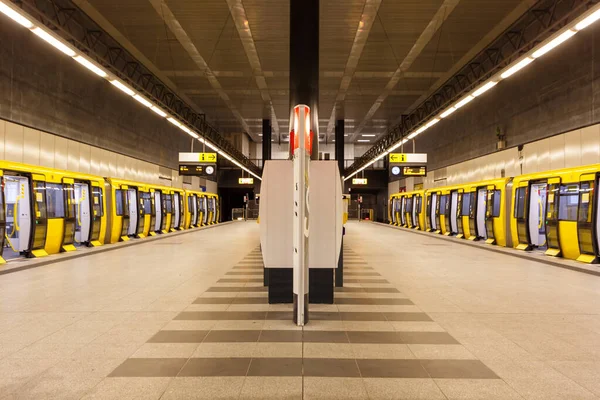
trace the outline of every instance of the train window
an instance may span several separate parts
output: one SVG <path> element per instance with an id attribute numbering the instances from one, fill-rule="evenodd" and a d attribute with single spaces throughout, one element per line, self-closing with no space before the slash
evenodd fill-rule
<path id="1" fill-rule="evenodd" d="M 420 196 L 416 196 L 416 212 L 419 213 L 422 211 L 422 197 Z"/>
<path id="2" fill-rule="evenodd" d="M 167 194 L 165 195 L 164 196 L 164 201 L 166 213 L 172 213 L 172 196 L 171 194 Z"/>
<path id="3" fill-rule="evenodd" d="M 125 212 L 125 201 L 124 190 L 120 189 L 116 189 L 115 194 L 115 205 L 116 215 L 119 216 L 123 216 Z"/>
<path id="4" fill-rule="evenodd" d="M 577 221 L 578 216 L 579 196 L 579 184 L 574 184 L 572 185 L 562 185 L 560 188 L 558 206 L 558 219 L 562 221 Z M 550 202 L 550 198 L 548 201 Z"/>
<path id="5" fill-rule="evenodd" d="M 94 216 L 97 217 L 101 217 L 104 215 L 103 202 L 103 192 L 101 188 L 99 187 L 92 187 L 93 205 Z"/>
<path id="6" fill-rule="evenodd" d="M 412 197 L 411 197 L 407 199 L 406 206 L 406 212 L 412 212 L 413 205 L 413 201 Z"/>
<path id="7" fill-rule="evenodd" d="M 497 218 L 500 216 L 501 204 L 501 191 L 499 190 L 490 190 L 489 193 L 491 193 L 491 217 Z"/>
<path id="8" fill-rule="evenodd" d="M 62 184 L 47 183 L 45 192 L 46 194 L 47 218 L 65 218 L 65 201 Z"/>
<path id="9" fill-rule="evenodd" d="M 439 212 L 441 214 L 447 215 L 448 206 L 447 208 L 448 201 L 448 197 L 447 195 L 443 195 L 440 197 Z"/>
<path id="10" fill-rule="evenodd" d="M 523 219 L 525 216 L 525 207 L 527 192 L 527 187 L 521 187 L 516 189 L 515 198 L 515 212 L 514 216 L 518 219 Z"/>
<path id="11" fill-rule="evenodd" d="M 426 216 L 429 217 L 430 217 L 431 213 L 431 206 L 430 208 L 431 201 L 431 197 L 432 196 L 428 195 L 427 198 Z"/>
<path id="12" fill-rule="evenodd" d="M 475 213 L 477 204 L 476 199 L 476 192 L 472 192 L 470 193 L 469 194 L 469 212 L 468 214 L 471 219 L 474 219 L 475 217 Z"/>
<path id="13" fill-rule="evenodd" d="M 472 193 L 467 193 L 462 196 L 461 216 L 469 216 L 470 214 L 470 207 L 472 195 Z"/>
<path id="14" fill-rule="evenodd" d="M 593 208 L 591 205 L 593 194 L 593 190 L 591 182 L 582 182 L 580 192 L 580 203 L 578 217 L 579 222 L 586 223 L 591 223 L 593 220 Z"/>
<path id="15" fill-rule="evenodd" d="M 144 215 L 148 215 L 152 214 L 152 205 L 151 194 L 148 192 L 142 192 L 141 191 L 140 196 L 142 203 L 142 207 Z"/>

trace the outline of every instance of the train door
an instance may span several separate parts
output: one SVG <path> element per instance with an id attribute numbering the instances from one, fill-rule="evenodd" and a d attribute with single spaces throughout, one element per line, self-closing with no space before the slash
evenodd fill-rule
<path id="1" fill-rule="evenodd" d="M 487 200 L 487 188 L 478 188 L 476 202 L 477 200 L 476 209 L 476 227 L 477 237 L 480 239 L 487 239 L 486 230 L 486 222 Z"/>
<path id="2" fill-rule="evenodd" d="M 529 200 L 528 230 L 529 236 L 529 242 L 532 246 L 540 248 L 545 247 L 546 243 L 546 226 L 545 221 L 547 201 L 547 194 L 548 186 L 546 182 L 541 183 L 532 183 L 531 186 Z"/>
<path id="3" fill-rule="evenodd" d="M 486 244 L 495 244 L 496 242 L 495 234 L 494 229 L 494 220 L 500 217 L 500 213 L 502 201 L 501 191 L 494 187 L 490 187 L 487 191 L 486 213 L 485 217 L 486 239 Z"/>
<path id="4" fill-rule="evenodd" d="M 463 238 L 465 237 L 463 225 L 463 220 L 462 216 L 463 210 L 463 198 L 469 197 L 463 193 L 457 193 L 456 206 L 456 218 L 455 216 L 456 224 L 456 230 L 458 238 Z"/>
<path id="5" fill-rule="evenodd" d="M 394 216 L 395 220 L 395 224 L 396 226 L 400 226 L 401 225 L 400 221 L 401 209 L 401 198 L 396 198 L 395 201 Z"/>
<path id="6" fill-rule="evenodd" d="M 395 225 L 396 221 L 396 202 L 397 202 L 396 198 L 391 198 L 390 201 L 390 223 L 393 225 Z"/>
<path id="7" fill-rule="evenodd" d="M 163 193 L 159 190 L 154 190 L 154 205 L 155 223 L 153 227 L 151 227 L 156 233 L 160 232 L 163 222 L 162 223 L 163 217 L 163 207 L 161 199 Z"/>
<path id="8" fill-rule="evenodd" d="M 78 219 L 77 210 L 77 200 L 76 200 L 74 187 L 75 183 L 73 179 L 63 178 L 63 189 L 65 209 L 64 218 L 64 232 L 62 246 L 62 251 L 71 251 L 75 250 L 74 244 L 75 242 L 75 236 L 78 224 L 77 219 Z"/>
<path id="9" fill-rule="evenodd" d="M 575 184 L 560 186 L 560 178 L 555 178 L 548 181 L 547 204 L 545 217 L 546 233 L 546 242 L 547 246 L 546 255 L 557 256 L 561 254 L 561 248 L 559 234 L 559 221 L 577 221 L 577 210 L 579 199 L 579 184 Z"/>
<path id="10" fill-rule="evenodd" d="M 185 226 L 185 211 L 184 202 L 185 194 L 183 193 L 179 193 L 179 202 L 180 218 L 180 222 L 177 228 L 178 229 L 183 230 Z"/>
<path id="11" fill-rule="evenodd" d="M 405 211 L 407 226 L 408 228 L 412 228 L 414 227 L 413 208 L 413 197 L 412 195 L 406 198 L 406 204 Z"/>
<path id="12" fill-rule="evenodd" d="M 422 196 L 420 195 L 415 195 L 415 197 L 413 203 L 413 219 L 415 222 L 415 228 L 419 229 L 420 230 L 424 230 L 424 228 L 421 224 L 421 220 L 420 216 L 422 208 Z"/>
<path id="13" fill-rule="evenodd" d="M 121 185 L 121 187 L 115 190 L 115 211 L 117 216 L 121 216 L 122 220 L 122 223 L 120 235 L 121 240 L 125 241 L 129 240 L 128 234 L 129 230 L 130 222 L 129 208 L 128 193 L 128 187 L 125 185 Z"/>
<path id="14" fill-rule="evenodd" d="M 192 194 L 189 198 L 189 204 L 191 212 L 191 227 L 196 227 L 198 224 L 198 205 L 197 196 L 196 194 Z"/>
<path id="15" fill-rule="evenodd" d="M 441 196 L 438 194 L 433 193 L 432 198 L 432 208 L 434 216 L 433 220 L 434 220 L 435 224 L 434 228 L 434 232 L 439 233 L 440 233 L 442 228 L 441 225 L 440 210 L 441 200 Z"/>
<path id="16" fill-rule="evenodd" d="M 450 197 L 448 194 L 440 195 L 440 208 L 439 213 L 440 223 L 443 228 L 443 234 L 447 235 L 451 235 L 450 218 L 449 214 L 450 206 Z M 444 217 L 442 222 L 442 216 Z"/>
<path id="17" fill-rule="evenodd" d="M 98 185 L 97 186 L 92 183 L 91 192 L 92 190 L 90 202 L 92 211 L 91 220 L 91 224 L 89 241 L 89 245 L 94 246 L 100 246 L 101 220 L 104 215 L 104 201 L 103 197 L 104 193 L 102 187 Z"/>
<path id="18" fill-rule="evenodd" d="M 153 210 L 153 194 L 147 191 L 139 191 L 140 203 L 140 211 L 139 213 L 140 217 L 138 229 L 138 238 L 144 238 L 149 234 L 153 227 L 152 223 L 152 218 L 154 217 Z"/>
<path id="19" fill-rule="evenodd" d="M 0 171 L 0 265 L 7 262 L 3 259 L 3 251 L 5 242 L 6 224 L 6 218 L 4 196 L 4 189 L 3 191 L 4 186 L 3 175 L 2 171 Z"/>
<path id="20" fill-rule="evenodd" d="M 459 233 L 458 225 L 458 221 L 459 199 L 459 195 L 458 191 L 452 191 L 450 195 L 450 207 L 449 211 L 450 221 L 450 232 L 453 236 Z"/>
<path id="21" fill-rule="evenodd" d="M 163 233 L 167 233 L 168 214 L 171 212 L 170 207 L 171 206 L 170 195 L 166 193 L 161 191 L 161 220 L 160 231 Z"/>
<path id="22" fill-rule="evenodd" d="M 436 195 L 434 194 L 427 194 L 426 205 L 426 219 L 427 231 L 432 232 L 430 231 L 435 231 L 436 227 L 435 222 L 435 214 L 434 205 L 436 201 Z"/>
<path id="23" fill-rule="evenodd" d="M 130 187 L 127 190 L 127 199 L 129 206 L 129 219 L 128 236 L 135 237 L 139 232 L 139 221 L 143 218 L 140 218 L 139 208 L 138 193 L 138 189 Z"/>
<path id="24" fill-rule="evenodd" d="M 76 217 L 75 232 L 74 238 L 76 244 L 86 244 L 90 241 L 91 229 L 91 212 L 90 208 L 91 202 L 89 184 L 80 182 L 75 182 L 74 185 L 75 213 Z"/>
<path id="25" fill-rule="evenodd" d="M 178 191 L 173 194 L 173 205 L 174 207 L 172 221 L 173 219 L 172 228 L 175 230 L 179 230 L 180 228 L 181 221 L 182 217 L 181 208 L 181 195 Z"/>
<path id="26" fill-rule="evenodd" d="M 208 224 L 209 222 L 209 216 L 208 201 L 206 196 L 204 196 L 200 198 L 201 206 L 201 210 L 203 217 L 202 224 L 203 226 Z"/>
<path id="27" fill-rule="evenodd" d="M 589 263 L 597 262 L 600 251 L 600 218 L 598 218 L 598 211 L 600 204 L 600 196 L 596 195 L 597 188 L 599 183 L 598 175 L 589 180 L 582 180 L 580 184 L 579 203 L 577 226 L 580 255 L 576 260 Z"/>
<path id="28" fill-rule="evenodd" d="M 4 258 L 14 258 L 26 252 L 30 249 L 30 245 L 32 233 L 32 211 L 33 207 L 31 203 L 32 198 L 30 192 L 30 179 L 27 177 L 9 173 L 4 175 L 4 195 L 6 211 L 5 224 L 6 222 L 6 229 L 5 236 L 10 249 L 4 253 Z"/>

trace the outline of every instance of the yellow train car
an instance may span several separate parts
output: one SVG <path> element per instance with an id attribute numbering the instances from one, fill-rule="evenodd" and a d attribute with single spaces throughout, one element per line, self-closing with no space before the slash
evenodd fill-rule
<path id="1" fill-rule="evenodd" d="M 592 165 L 519 176 L 513 180 L 510 222 L 511 237 L 514 247 L 521 250 L 542 249 L 548 256 L 559 256 L 588 263 L 598 262 L 600 244 L 599 239 L 600 228 L 598 217 L 598 202 L 597 187 L 599 183 L 600 165 Z"/>
<path id="2" fill-rule="evenodd" d="M 430 189 L 426 191 L 427 205 L 426 217 L 428 225 L 428 231 L 439 233 L 449 236 L 454 236 L 463 237 L 464 233 L 462 214 L 462 203 L 464 190 L 464 186 L 453 186 Z"/>
<path id="3" fill-rule="evenodd" d="M 399 203 L 401 195 L 402 194 L 395 194 L 391 196 L 390 195 L 388 210 L 388 216 L 389 224 L 391 225 L 398 226 L 399 214 L 398 216 L 399 210 Z"/>
<path id="4" fill-rule="evenodd" d="M 207 214 L 206 225 L 213 225 L 218 223 L 220 217 L 218 195 L 211 193 L 205 193 L 206 205 Z"/>
<path id="5" fill-rule="evenodd" d="M 187 229 L 202 226 L 202 222 L 204 217 L 204 200 L 203 202 L 204 193 L 199 191 L 185 189 L 185 217 L 184 228 Z"/>
<path id="6" fill-rule="evenodd" d="M 403 220 L 404 222 L 404 226 L 411 229 L 425 230 L 425 214 L 423 205 L 424 193 L 423 189 L 418 191 L 414 191 L 402 193 L 403 200 L 403 204 L 401 204 L 400 210 L 404 216 Z"/>
<path id="7" fill-rule="evenodd" d="M 4 232 L 0 239 L 0 263 L 5 257 L 12 258 L 20 256 L 40 257 L 65 251 L 75 251 L 77 245 L 98 246 L 104 243 L 104 227 L 106 223 L 103 178 L 96 176 L 13 162 L 0 161 L 0 172 L 2 183 L 0 226 Z M 9 245 L 5 255 L 5 244 Z"/>

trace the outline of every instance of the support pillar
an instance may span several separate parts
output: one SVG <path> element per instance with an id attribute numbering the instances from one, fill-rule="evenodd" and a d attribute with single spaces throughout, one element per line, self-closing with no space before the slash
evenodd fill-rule
<path id="1" fill-rule="evenodd" d="M 266 161 L 271 160 L 272 156 L 272 144 L 271 140 L 272 134 L 272 127 L 270 119 L 262 119 L 262 152 L 263 168 L 264 170 Z M 264 286 L 269 286 L 269 269 L 265 268 L 263 270 L 263 280 Z"/>
<path id="2" fill-rule="evenodd" d="M 337 119 L 335 126 L 335 157 L 338 163 L 338 165 L 342 179 L 344 178 L 344 171 L 345 167 L 344 162 L 344 153 L 345 123 L 344 119 Z M 338 262 L 338 266 L 335 272 L 335 287 L 343 287 L 343 240 L 343 235 L 342 238 L 342 249 L 340 250 L 340 254 Z M 342 183 L 342 189 L 344 186 L 342 181 Z"/>

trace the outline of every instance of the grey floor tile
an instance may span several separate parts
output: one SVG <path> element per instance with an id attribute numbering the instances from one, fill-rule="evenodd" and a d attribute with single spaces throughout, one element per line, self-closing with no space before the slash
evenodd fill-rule
<path id="1" fill-rule="evenodd" d="M 383 313 L 379 312 L 339 312 L 340 317 L 344 321 L 387 321 L 386 317 Z"/>
<path id="2" fill-rule="evenodd" d="M 238 400 L 246 377 L 233 377 L 225 376 L 223 377 L 178 377 L 173 380 L 163 394 L 160 400 L 179 400 L 183 399 L 190 400 Z"/>
<path id="3" fill-rule="evenodd" d="M 405 298 L 342 298 L 335 298 L 335 304 L 344 305 L 411 305 L 415 304 L 410 300 Z"/>
<path id="4" fill-rule="evenodd" d="M 356 361 L 360 370 L 360 373 L 363 378 L 429 378 L 429 374 L 424 368 L 419 360 L 406 359 L 398 360 L 374 359 L 360 359 Z"/>
<path id="5" fill-rule="evenodd" d="M 448 400 L 440 390 L 433 379 L 425 378 L 365 378 L 364 381 L 370 399 L 375 400 Z M 481 400 L 487 400 L 482 397 Z M 475 397 L 470 400 L 475 400 Z"/>
<path id="6" fill-rule="evenodd" d="M 303 333 L 303 341 L 306 343 L 349 343 L 348 337 L 345 331 L 309 331 L 305 330 Z"/>
<path id="7" fill-rule="evenodd" d="M 362 379 L 358 378 L 319 377 L 304 377 L 304 400 L 361 400 L 370 399 Z"/>
<path id="8" fill-rule="evenodd" d="M 222 312 L 202 311 L 197 312 L 182 312 L 175 317 L 175 320 L 247 320 L 264 320 L 266 316 L 267 312 L 240 312 L 234 311 L 230 312 L 226 311 Z"/>
<path id="9" fill-rule="evenodd" d="M 399 289 L 394 288 L 384 287 L 365 287 L 367 288 L 363 288 L 365 292 L 370 293 L 400 293 Z"/>
<path id="10" fill-rule="evenodd" d="M 293 312 L 291 311 L 269 311 L 266 316 L 266 319 L 271 321 L 280 320 L 287 320 L 291 321 L 293 318 Z"/>
<path id="11" fill-rule="evenodd" d="M 499 379 L 499 377 L 489 368 L 479 360 L 421 360 L 422 365 L 432 378 L 449 379 Z"/>
<path id="12" fill-rule="evenodd" d="M 268 299 L 265 297 L 237 297 L 233 300 L 232 304 L 268 304 Z"/>
<path id="13" fill-rule="evenodd" d="M 179 377 L 202 377 L 225 376 L 246 376 L 250 364 L 251 358 L 191 358 L 179 373 Z"/>
<path id="14" fill-rule="evenodd" d="M 217 283 L 262 283 L 264 279 L 260 278 L 222 278 L 217 281 Z"/>
<path id="15" fill-rule="evenodd" d="M 244 381 L 243 387 L 241 391 L 239 399 L 248 400 L 302 400 L 303 390 L 303 377 L 260 377 L 248 376 Z"/>
<path id="16" fill-rule="evenodd" d="M 397 332 L 403 343 L 410 344 L 460 344 L 456 339 L 446 332 L 416 332 L 412 331 L 408 332 L 402 331 Z"/>
<path id="17" fill-rule="evenodd" d="M 303 332 L 298 330 L 262 330 L 259 338 L 259 342 L 303 342 Z"/>
<path id="18" fill-rule="evenodd" d="M 253 358 L 248 371 L 248 376 L 302 376 L 303 365 L 302 358 Z"/>
<path id="19" fill-rule="evenodd" d="M 211 330 L 208 334 L 204 340 L 204 343 L 234 342 L 257 342 L 261 332 L 260 330 Z"/>
<path id="20" fill-rule="evenodd" d="M 88 400 L 111 400 L 115 399 L 124 400 L 147 400 L 160 399 L 170 383 L 174 378 L 160 378 L 156 377 L 148 378 L 133 378 L 116 377 L 112 378 L 106 378 L 84 395 L 81 399 Z"/>
<path id="21" fill-rule="evenodd" d="M 200 297 L 195 300 L 193 304 L 214 304 L 218 305 L 225 304 L 232 304 L 235 299 L 235 297 L 220 297 L 216 298 L 204 297 Z"/>
<path id="22" fill-rule="evenodd" d="M 432 321 L 431 317 L 429 317 L 426 313 L 410 312 L 385 312 L 384 314 L 386 319 L 389 321 Z"/>
<path id="23" fill-rule="evenodd" d="M 126 360 L 109 375 L 111 377 L 175 377 L 181 371 L 187 360 L 186 358 L 131 358 Z"/>
<path id="24" fill-rule="evenodd" d="M 372 283 L 383 284 L 387 284 L 391 283 L 387 280 L 385 279 L 379 279 L 359 278 L 344 278 L 344 283 Z"/>
<path id="25" fill-rule="evenodd" d="M 351 359 L 332 359 L 304 358 L 304 376 L 311 377 L 361 377 L 355 360 Z"/>
<path id="26" fill-rule="evenodd" d="M 263 273 L 258 271 L 241 272 L 235 271 L 229 271 L 231 272 L 227 272 L 226 275 L 231 275 L 235 276 L 244 275 L 263 275 Z"/>
<path id="27" fill-rule="evenodd" d="M 152 337 L 148 341 L 148 343 L 200 343 L 204 340 L 208 333 L 208 330 L 162 330 L 157 333 Z"/>
<path id="28" fill-rule="evenodd" d="M 380 344 L 400 344 L 404 343 L 400 337 L 397 332 L 393 332 L 357 331 L 348 331 L 347 333 L 350 343 Z"/>

